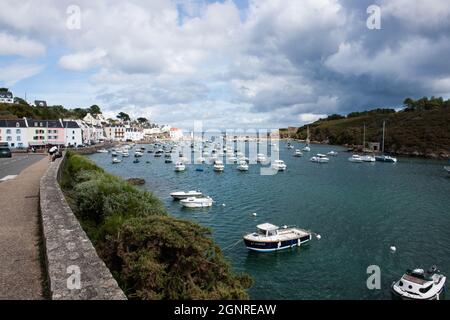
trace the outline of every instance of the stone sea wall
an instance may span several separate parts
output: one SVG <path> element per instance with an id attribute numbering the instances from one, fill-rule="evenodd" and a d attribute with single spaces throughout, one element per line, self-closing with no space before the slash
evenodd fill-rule
<path id="1" fill-rule="evenodd" d="M 126 297 L 111 274 L 104 262 L 98 256 L 95 249 L 69 206 L 58 183 L 63 162 L 65 157 L 53 161 L 40 182 L 40 208 L 42 219 L 42 226 L 46 264 L 50 292 L 52 300 L 125 300 Z"/>

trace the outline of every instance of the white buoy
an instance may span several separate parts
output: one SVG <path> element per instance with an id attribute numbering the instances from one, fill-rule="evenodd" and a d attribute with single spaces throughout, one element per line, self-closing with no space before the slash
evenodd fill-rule
<path id="1" fill-rule="evenodd" d="M 257 215 L 257 213 L 252 213 L 252 216 L 256 217 Z"/>
<path id="2" fill-rule="evenodd" d="M 393 253 L 397 252 L 396 251 L 396 247 L 394 246 L 390 246 L 390 251 Z"/>
<path id="3" fill-rule="evenodd" d="M 316 239 L 320 240 L 321 239 L 321 235 L 319 234 L 317 234 L 316 237 Z"/>

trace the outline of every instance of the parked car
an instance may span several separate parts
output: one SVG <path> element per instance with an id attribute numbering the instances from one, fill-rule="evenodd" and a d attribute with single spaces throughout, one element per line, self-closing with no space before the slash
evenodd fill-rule
<path id="1" fill-rule="evenodd" d="M 11 158 L 12 156 L 12 154 L 10 148 L 5 146 L 0 146 L 0 158 Z"/>

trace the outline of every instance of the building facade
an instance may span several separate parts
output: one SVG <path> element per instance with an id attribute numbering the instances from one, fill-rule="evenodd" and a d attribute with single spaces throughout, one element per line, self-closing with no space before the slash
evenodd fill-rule
<path id="1" fill-rule="evenodd" d="M 70 120 L 68 121 L 63 121 L 64 130 L 65 136 L 65 141 L 64 145 L 67 147 L 75 147 L 83 145 L 83 133 L 81 128 L 77 123 L 76 121 Z"/>
<path id="2" fill-rule="evenodd" d="M 28 146 L 27 123 L 25 119 L 18 119 L 16 120 L 0 120 L 0 142 L 6 142 L 10 148 L 27 148 Z"/>

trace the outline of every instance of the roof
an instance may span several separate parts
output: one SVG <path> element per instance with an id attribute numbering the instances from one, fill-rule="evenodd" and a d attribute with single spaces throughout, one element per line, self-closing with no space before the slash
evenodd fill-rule
<path id="1" fill-rule="evenodd" d="M 44 120 L 28 119 L 28 126 L 31 127 L 39 127 L 46 128 L 44 127 L 53 128 L 64 128 L 59 120 Z M 42 122 L 42 127 L 41 125 Z"/>
<path id="2" fill-rule="evenodd" d="M 12 120 L 0 120 L 0 127 L 17 127 L 24 128 L 27 127 L 26 124 L 25 120 L 21 119 L 14 119 Z M 17 122 L 19 125 L 17 126 Z"/>
<path id="3" fill-rule="evenodd" d="M 76 123 L 78 122 L 72 121 L 63 121 L 64 127 L 67 128 L 80 128 L 80 126 Z"/>
<path id="4" fill-rule="evenodd" d="M 268 223 L 262 223 L 264 224 L 257 225 L 257 228 L 264 231 L 274 231 L 279 229 L 279 227 L 275 225 Z"/>

